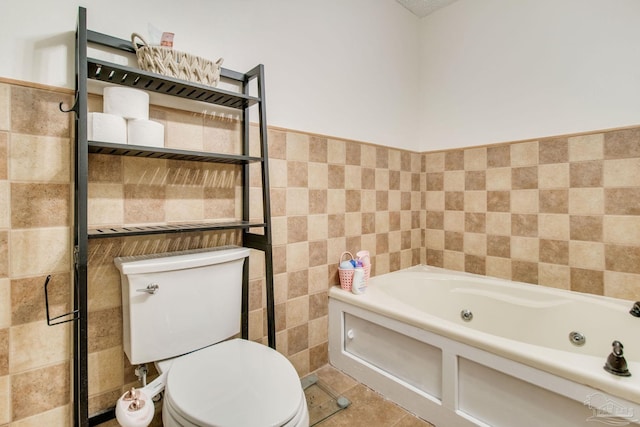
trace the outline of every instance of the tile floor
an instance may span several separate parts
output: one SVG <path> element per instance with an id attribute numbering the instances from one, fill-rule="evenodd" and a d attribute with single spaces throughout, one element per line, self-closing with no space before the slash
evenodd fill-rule
<path id="1" fill-rule="evenodd" d="M 348 407 L 318 422 L 318 419 L 323 417 L 318 410 L 325 399 L 310 388 L 306 390 L 311 426 L 320 427 L 332 427 L 341 426 L 356 427 L 360 426 L 367 427 L 436 427 L 431 424 L 417 417 L 345 374 L 330 365 L 326 365 L 312 373 L 317 376 L 320 384 L 327 387 L 335 394 L 346 397 L 351 403 Z"/>
<path id="2" fill-rule="evenodd" d="M 330 405 L 326 402 L 333 397 L 326 395 L 318 388 L 310 387 L 305 390 L 310 416 L 310 427 L 435 427 L 434 425 L 417 417 L 335 368 L 327 364 L 310 375 L 316 375 L 321 388 L 328 389 L 335 397 L 342 396 L 351 401 L 349 406 L 327 417 L 327 415 L 335 411 L 335 402 L 328 412 L 327 410 Z M 156 415 L 150 427 L 162 427 L 161 410 L 161 405 L 156 406 Z M 118 421 L 113 419 L 99 425 L 101 427 L 119 427 Z"/>

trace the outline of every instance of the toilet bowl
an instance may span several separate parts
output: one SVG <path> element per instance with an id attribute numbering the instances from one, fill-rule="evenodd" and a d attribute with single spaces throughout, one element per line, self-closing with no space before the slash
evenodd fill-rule
<path id="1" fill-rule="evenodd" d="M 162 415 L 164 426 L 234 427 L 309 427 L 309 417 L 305 396 L 295 368 L 285 357 L 270 347 L 237 337 L 240 331 L 242 276 L 250 249 L 237 247 L 192 250 L 174 253 L 114 258 L 121 275 L 123 310 L 123 348 L 132 365 L 154 362 L 160 373 L 159 377 L 144 388 L 144 394 L 151 397 L 164 390 Z M 135 417 L 135 413 L 124 412 L 124 416 Z"/>
<path id="2" fill-rule="evenodd" d="M 166 361 L 155 363 L 160 373 L 167 372 L 162 416 L 164 425 L 169 427 L 180 426 L 217 427 L 229 426 L 244 427 L 266 426 L 273 427 L 305 427 L 309 425 L 309 420 L 306 400 L 296 371 L 286 358 L 276 351 L 260 344 L 240 339 L 233 339 Z"/>

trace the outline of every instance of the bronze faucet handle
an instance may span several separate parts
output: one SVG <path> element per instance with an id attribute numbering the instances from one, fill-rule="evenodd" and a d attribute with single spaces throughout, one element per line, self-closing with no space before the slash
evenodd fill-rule
<path id="1" fill-rule="evenodd" d="M 604 366 L 603 365 L 604 370 L 614 375 L 626 377 L 631 376 L 627 363 L 623 355 L 623 344 L 619 341 L 615 340 L 612 344 L 612 351 L 608 357 Z"/>
<path id="2" fill-rule="evenodd" d="M 623 355 L 623 344 L 619 341 L 616 340 L 612 342 L 612 348 L 613 346 L 612 353 L 618 357 L 624 356 Z"/>

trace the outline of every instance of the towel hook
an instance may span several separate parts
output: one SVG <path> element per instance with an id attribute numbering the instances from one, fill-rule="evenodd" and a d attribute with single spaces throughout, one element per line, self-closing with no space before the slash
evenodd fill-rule
<path id="1" fill-rule="evenodd" d="M 72 107 L 68 109 L 64 108 L 63 109 L 64 102 L 60 102 L 59 105 L 59 110 L 64 113 L 68 113 L 72 112 L 76 113 L 76 116 L 79 112 L 78 109 L 78 92 L 76 92 L 74 102 Z"/>
<path id="2" fill-rule="evenodd" d="M 51 275 L 47 275 L 44 285 L 46 314 L 47 322 L 48 326 L 52 326 L 61 324 L 77 320 L 81 317 L 79 315 L 79 310 L 75 310 L 52 318 L 50 316 L 49 305 L 48 290 L 48 286 L 51 279 Z M 58 320 L 69 316 L 73 317 L 63 320 Z M 76 288 L 76 295 L 77 293 L 77 286 Z"/>

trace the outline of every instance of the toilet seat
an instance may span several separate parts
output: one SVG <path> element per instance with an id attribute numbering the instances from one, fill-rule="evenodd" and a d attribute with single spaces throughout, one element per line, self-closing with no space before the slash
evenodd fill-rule
<path id="1" fill-rule="evenodd" d="M 196 351 L 173 360 L 167 376 L 163 413 L 183 425 L 191 425 L 204 427 L 241 426 L 253 427 L 260 426 L 297 426 L 307 413 L 306 400 L 296 371 L 285 357 L 269 347 L 253 342 L 241 339 L 234 339 Z"/>
<path id="2" fill-rule="evenodd" d="M 170 402 L 165 400 L 162 413 L 163 417 L 163 425 L 166 427 L 202 427 L 202 424 L 194 424 L 189 420 L 181 416 L 175 409 L 171 407 Z M 300 392 L 303 396 L 300 406 L 295 416 L 281 427 L 309 427 L 309 414 L 307 405 L 304 396 L 304 391 Z M 238 424 L 232 424 L 233 427 Z"/>

